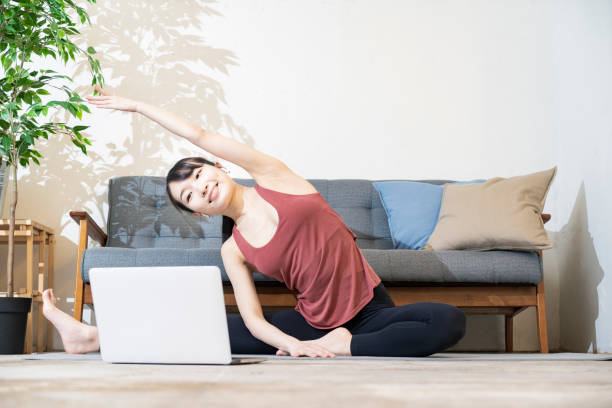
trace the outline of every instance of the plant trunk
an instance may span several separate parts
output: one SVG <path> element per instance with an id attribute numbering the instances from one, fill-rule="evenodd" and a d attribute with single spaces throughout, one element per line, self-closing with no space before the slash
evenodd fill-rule
<path id="1" fill-rule="evenodd" d="M 9 228 L 8 249 L 7 267 L 8 293 L 8 297 L 13 297 L 13 278 L 14 244 L 15 217 L 15 213 L 17 201 L 17 166 L 14 164 L 10 166 L 13 181 L 12 196 L 10 208 Z"/>

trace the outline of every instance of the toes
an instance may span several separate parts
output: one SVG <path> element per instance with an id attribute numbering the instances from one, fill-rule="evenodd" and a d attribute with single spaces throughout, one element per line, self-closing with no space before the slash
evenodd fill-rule
<path id="1" fill-rule="evenodd" d="M 50 293 L 51 289 L 46 289 L 45 291 L 44 289 L 42 296 L 44 301 L 50 302 Z"/>
<path id="2" fill-rule="evenodd" d="M 56 299 L 53 293 L 53 289 L 46 289 L 45 291 L 44 289 L 42 296 L 44 306 L 45 305 L 50 306 L 54 306 L 56 303 Z"/>

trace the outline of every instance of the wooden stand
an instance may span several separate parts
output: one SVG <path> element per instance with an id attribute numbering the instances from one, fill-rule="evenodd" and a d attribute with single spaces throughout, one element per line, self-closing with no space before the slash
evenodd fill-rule
<path id="1" fill-rule="evenodd" d="M 28 354 L 33 352 L 34 338 L 36 334 L 36 352 L 47 351 L 51 349 L 52 343 L 50 323 L 42 324 L 45 320 L 42 314 L 42 293 L 46 287 L 53 287 L 53 277 L 54 231 L 48 227 L 29 219 L 16 219 L 15 224 L 15 245 L 26 244 L 26 288 L 18 291 L 14 296 L 32 298 L 32 307 L 28 315 L 26 337 L 24 352 Z M 8 245 L 9 219 L 0 219 L 0 244 Z M 33 290 L 34 278 L 34 268 L 33 264 L 34 250 L 34 243 L 39 245 L 37 266 L 38 270 L 37 279 L 37 290 Z M 37 303 L 37 322 L 36 333 L 34 331 L 32 316 L 35 310 L 34 303 Z M 46 344 L 43 344 L 43 334 L 46 330 Z M 0 296 L 7 296 L 7 292 L 0 292 Z M 45 288 L 45 274 L 47 278 L 47 285 Z M 44 260 L 47 251 L 47 261 Z M 14 276 L 18 271 L 14 270 Z"/>

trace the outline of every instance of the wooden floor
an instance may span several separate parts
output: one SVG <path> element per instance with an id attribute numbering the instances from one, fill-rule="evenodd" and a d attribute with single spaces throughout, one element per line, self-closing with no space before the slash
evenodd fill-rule
<path id="1" fill-rule="evenodd" d="M 255 408 L 260 407 L 483 407 L 612 407 L 612 361 L 389 361 L 320 359 L 316 360 L 271 360 L 257 364 L 237 366 L 137 365 L 109 364 L 97 361 L 24 361 L 18 356 L 0 356 L 0 403 L 2 407 L 107 407 L 111 406 L 176 407 L 190 406 Z"/>

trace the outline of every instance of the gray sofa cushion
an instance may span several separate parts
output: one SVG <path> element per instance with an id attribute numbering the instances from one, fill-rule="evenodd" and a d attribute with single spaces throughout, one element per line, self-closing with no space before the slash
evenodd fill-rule
<path id="1" fill-rule="evenodd" d="M 89 282 L 89 269 L 96 267 L 117 267 L 140 266 L 182 266 L 219 265 L 223 272 L 223 279 L 227 279 L 223 266 L 219 248 L 192 248 L 188 249 L 170 248 L 127 248 L 95 247 L 84 250 L 81 262 L 82 278 L 84 282 Z"/>
<path id="2" fill-rule="evenodd" d="M 498 251 L 474 251 L 452 250 L 443 251 L 391 250 L 362 249 L 365 258 L 385 283 L 400 282 L 493 284 L 538 284 L 542 279 L 542 265 L 540 255 L 536 252 Z"/>
<path id="3" fill-rule="evenodd" d="M 108 192 L 109 212 L 107 221 L 108 247 L 149 248 L 220 248 L 222 241 L 222 216 L 211 217 L 207 220 L 177 210 L 171 203 L 166 193 L 165 178 L 161 177 L 143 176 L 127 176 L 110 179 Z"/>
<path id="4" fill-rule="evenodd" d="M 383 281 L 390 284 L 403 282 L 452 284 L 461 283 L 484 284 L 538 284 L 542 279 L 542 269 L 541 258 L 537 252 L 489 251 L 429 251 L 362 249 L 364 256 Z M 219 249 L 205 248 L 181 249 L 171 248 L 143 249 L 119 248 L 91 248 L 84 251 L 82 261 L 82 277 L 85 282 L 89 282 L 89 269 L 93 267 L 159 266 L 194 265 L 218 265 L 222 272 L 223 281 L 229 283 L 229 279 L 224 269 Z M 253 276 L 256 282 L 281 283 L 256 272 Z"/>

